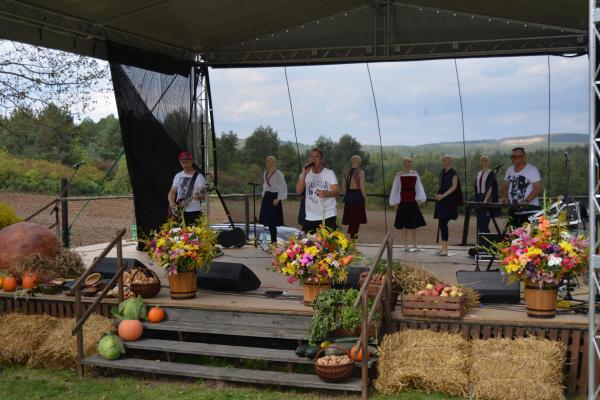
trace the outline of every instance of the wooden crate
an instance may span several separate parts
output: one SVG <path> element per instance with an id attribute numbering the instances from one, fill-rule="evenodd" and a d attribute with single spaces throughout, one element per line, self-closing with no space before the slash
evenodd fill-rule
<path id="1" fill-rule="evenodd" d="M 467 313 L 465 306 L 466 300 L 466 296 L 452 297 L 413 295 L 402 295 L 402 314 L 406 316 L 432 317 L 451 318 L 460 318 Z"/>

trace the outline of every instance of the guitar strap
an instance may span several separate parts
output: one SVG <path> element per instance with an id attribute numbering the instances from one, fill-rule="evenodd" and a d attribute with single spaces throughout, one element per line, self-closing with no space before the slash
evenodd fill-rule
<path id="1" fill-rule="evenodd" d="M 195 183 L 199 173 L 198 171 L 195 171 L 193 176 L 188 186 L 185 196 L 183 200 L 186 201 L 190 200 L 193 194 L 193 189 L 195 185 Z"/>

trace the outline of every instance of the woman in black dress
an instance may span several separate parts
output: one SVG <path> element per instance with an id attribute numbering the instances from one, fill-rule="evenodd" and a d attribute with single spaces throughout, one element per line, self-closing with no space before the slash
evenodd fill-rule
<path id="1" fill-rule="evenodd" d="M 262 199 L 259 217 L 259 222 L 269 228 L 272 244 L 277 243 L 277 226 L 282 226 L 284 223 L 283 218 L 282 201 L 287 199 L 287 187 L 283 173 L 276 168 L 276 160 L 274 156 L 268 156 L 265 161 L 266 168 L 263 174 L 263 184 Z"/>
<path id="2" fill-rule="evenodd" d="M 439 220 L 439 228 L 441 235 L 441 248 L 438 255 L 448 256 L 448 235 L 449 237 L 448 222 L 451 220 L 456 220 L 458 215 L 458 206 L 462 204 L 462 193 L 460 185 L 460 181 L 457 172 L 452 168 L 453 160 L 451 156 L 445 155 L 442 159 L 443 168 L 439 176 L 439 186 L 436 197 L 437 200 L 434 214 L 434 218 Z"/>

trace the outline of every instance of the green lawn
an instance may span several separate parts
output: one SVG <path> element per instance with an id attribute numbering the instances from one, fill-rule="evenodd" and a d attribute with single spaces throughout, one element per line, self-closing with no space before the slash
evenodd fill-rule
<path id="1" fill-rule="evenodd" d="M 120 375 L 116 377 L 90 377 L 78 378 L 72 371 L 64 370 L 30 369 L 19 367 L 0 367 L 0 399 L 5 400 L 41 399 L 80 400 L 134 400 L 138 399 L 149 400 L 157 399 L 230 400 L 304 400 L 331 399 L 342 400 L 359 398 L 359 396 L 353 396 L 303 392 L 290 390 L 282 391 L 252 387 L 246 387 L 211 381 L 174 380 L 175 379 Z M 411 392 L 392 396 L 374 395 L 369 398 L 380 400 L 441 400 L 449 397 L 441 395 L 432 395 Z"/>

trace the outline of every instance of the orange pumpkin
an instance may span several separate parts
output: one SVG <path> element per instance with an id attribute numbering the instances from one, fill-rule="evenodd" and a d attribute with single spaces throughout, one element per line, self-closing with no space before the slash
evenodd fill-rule
<path id="1" fill-rule="evenodd" d="M 155 306 L 149 311 L 147 317 L 148 321 L 152 322 L 153 323 L 158 323 L 164 320 L 165 316 L 165 313 L 163 309 L 158 306 Z"/>
<path id="2" fill-rule="evenodd" d="M 135 341 L 141 338 L 143 331 L 143 327 L 142 323 L 138 320 L 124 320 L 119 323 L 118 330 L 118 335 L 122 340 L 129 341 Z"/>
<path id="3" fill-rule="evenodd" d="M 362 362 L 363 356 L 362 346 L 358 346 L 354 345 L 351 350 L 351 357 L 354 361 L 358 362 Z M 367 351 L 370 358 L 371 354 L 368 348 Z"/>
<path id="4" fill-rule="evenodd" d="M 33 279 L 37 285 L 37 276 L 35 272 L 26 271 L 22 273 L 21 280 L 22 281 L 28 277 L 33 278 Z"/>
<path id="5" fill-rule="evenodd" d="M 23 289 L 31 289 L 38 285 L 37 284 L 35 273 L 27 272 L 23 274 L 22 281 L 22 285 Z"/>
<path id="6" fill-rule="evenodd" d="M 17 286 L 17 281 L 15 277 L 11 276 L 5 276 L 3 280 L 2 289 L 6 292 L 12 292 L 16 290 Z"/>

